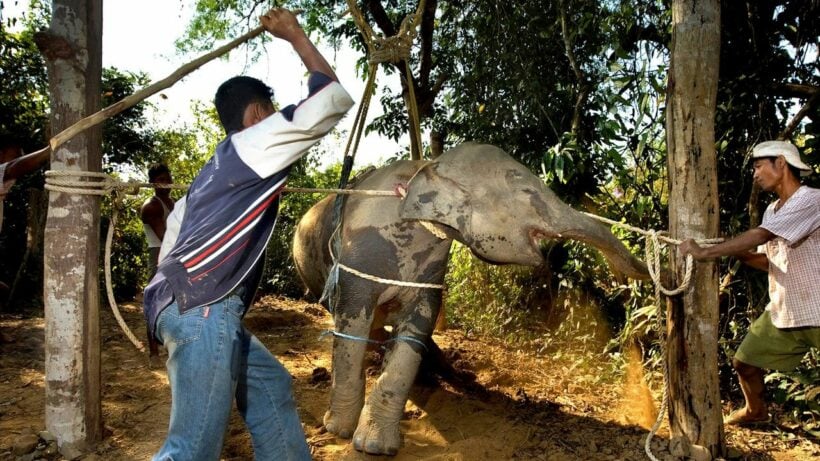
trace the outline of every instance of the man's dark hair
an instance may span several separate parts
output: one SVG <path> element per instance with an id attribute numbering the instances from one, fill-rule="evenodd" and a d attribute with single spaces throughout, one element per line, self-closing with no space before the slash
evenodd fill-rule
<path id="1" fill-rule="evenodd" d="M 238 76 L 225 81 L 218 89 L 216 93 L 214 103 L 222 125 L 227 134 L 243 128 L 243 118 L 246 108 L 252 103 L 256 102 L 272 104 L 273 90 L 258 79 L 245 76 Z"/>
<path id="2" fill-rule="evenodd" d="M 149 182 L 153 183 L 161 174 L 166 173 L 170 175 L 170 171 L 167 165 L 160 163 L 154 163 L 149 166 L 148 170 L 148 174 Z"/>

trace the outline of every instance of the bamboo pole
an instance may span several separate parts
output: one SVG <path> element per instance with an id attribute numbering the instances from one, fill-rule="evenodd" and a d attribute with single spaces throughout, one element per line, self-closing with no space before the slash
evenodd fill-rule
<path id="1" fill-rule="evenodd" d="M 255 38 L 265 30 L 263 26 L 259 26 L 217 49 L 205 54 L 182 66 L 165 78 L 150 85 L 95 113 L 80 120 L 51 138 L 49 146 L 45 148 L 54 151 L 61 145 L 80 133 L 106 120 L 135 105 L 153 95 L 169 87 L 203 65 L 224 54 L 243 43 Z"/>

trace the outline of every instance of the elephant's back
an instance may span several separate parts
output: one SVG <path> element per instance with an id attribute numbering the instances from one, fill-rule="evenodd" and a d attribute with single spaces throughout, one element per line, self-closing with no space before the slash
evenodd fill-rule
<path id="1" fill-rule="evenodd" d="M 335 195 L 329 195 L 310 208 L 300 220 L 295 231 L 292 250 L 295 266 L 301 279 L 310 293 L 317 299 L 321 296 L 330 266 L 332 262 L 327 245 L 332 233 L 332 212 Z"/>
<path id="2" fill-rule="evenodd" d="M 354 227 L 376 225 L 393 222 L 398 219 L 398 214 L 400 201 L 400 197 L 377 197 L 361 195 L 350 195 L 345 205 L 345 213 L 346 225 Z M 400 185 L 406 186 L 414 174 L 428 162 L 420 161 L 400 160 L 375 170 L 358 180 L 353 189 L 363 190 L 394 191 Z"/>

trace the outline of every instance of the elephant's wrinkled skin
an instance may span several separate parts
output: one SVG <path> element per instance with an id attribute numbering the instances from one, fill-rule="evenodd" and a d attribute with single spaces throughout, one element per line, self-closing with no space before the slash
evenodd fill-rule
<path id="1" fill-rule="evenodd" d="M 497 264 L 542 265 L 541 239 L 569 238 L 583 241 L 601 249 L 615 270 L 631 277 L 646 278 L 646 270 L 610 232 L 608 228 L 564 204 L 538 178 L 500 149 L 490 145 L 462 144 L 432 162 L 400 161 L 374 171 L 355 184 L 357 190 L 393 190 L 398 184 L 406 185 L 406 198 L 349 196 L 345 202 L 339 261 L 346 266 L 384 279 L 443 284 L 452 238 L 466 244 L 480 259 Z M 330 407 L 323 420 L 328 431 L 341 437 L 352 437 L 355 449 L 374 454 L 395 454 L 401 445 L 399 425 L 409 391 L 419 365 L 423 347 L 413 341 L 400 340 L 390 343 L 379 379 L 365 402 L 365 342 L 335 337 L 333 347 L 333 375 Z M 388 324 L 396 336 L 414 338 L 425 344 L 430 338 L 443 296 L 439 289 L 406 288 L 370 281 L 340 270 L 334 317 L 337 332 L 362 338 Z M 321 295 L 332 262 L 327 245 L 332 233 L 333 195 L 316 204 L 300 221 L 294 241 L 294 258 L 300 275 L 313 295 Z M 449 237 L 443 240 L 423 227 L 419 220 L 431 221 Z"/>

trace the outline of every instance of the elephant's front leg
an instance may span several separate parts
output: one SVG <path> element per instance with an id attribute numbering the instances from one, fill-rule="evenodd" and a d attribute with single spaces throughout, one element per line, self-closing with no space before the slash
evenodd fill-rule
<path id="1" fill-rule="evenodd" d="M 350 438 L 353 434 L 361 410 L 363 405 L 365 385 L 364 361 L 367 345 L 366 339 L 369 334 L 371 319 L 363 315 L 358 318 L 349 318 L 341 317 L 336 319 L 336 332 L 344 335 L 361 339 L 350 339 L 343 336 L 335 336 L 333 343 L 332 372 L 332 381 L 330 407 L 324 416 L 323 423 L 328 432 L 343 438 Z"/>
<path id="2" fill-rule="evenodd" d="M 421 302 L 410 304 L 412 311 L 395 324 L 395 339 L 385 356 L 382 373 L 370 392 L 360 417 L 353 439 L 354 449 L 371 454 L 395 455 L 401 445 L 400 421 L 403 415 L 410 389 L 415 379 L 426 345 L 429 340 L 437 314 L 440 301 L 440 293 L 433 293 Z"/>
<path id="3" fill-rule="evenodd" d="M 402 341 L 397 341 L 391 348 L 385 359 L 383 372 L 368 396 L 366 404 L 362 410 L 353 440 L 354 449 L 371 454 L 380 454 L 395 455 L 401 445 L 400 423 L 411 386 L 414 381 L 421 359 L 420 346 Z"/>

